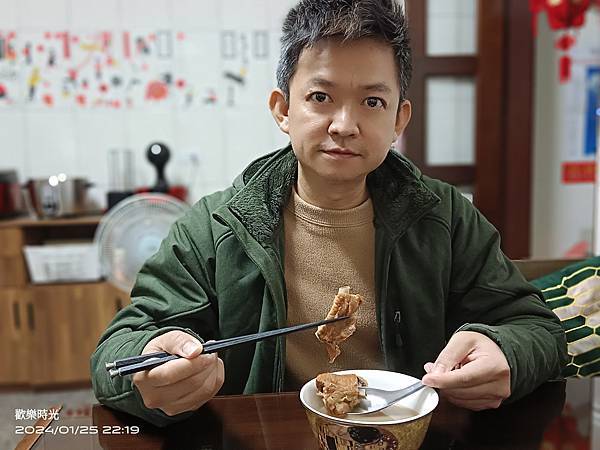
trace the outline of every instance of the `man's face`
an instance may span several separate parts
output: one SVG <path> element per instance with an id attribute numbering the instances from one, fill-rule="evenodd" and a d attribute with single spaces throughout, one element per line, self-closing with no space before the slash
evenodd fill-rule
<path id="1" fill-rule="evenodd" d="M 273 113 L 282 130 L 289 134 L 293 148 L 300 165 L 299 169 L 309 181 L 316 178 L 320 181 L 342 182 L 363 181 L 366 176 L 383 162 L 392 143 L 403 130 L 410 117 L 410 105 L 407 101 L 399 108 L 400 98 L 397 71 L 391 46 L 374 39 L 368 38 L 342 43 L 340 39 L 333 38 L 320 41 L 314 46 L 303 50 L 298 61 L 296 71 L 290 82 L 289 101 L 280 119 Z M 273 110 L 273 95 L 270 103 Z"/>

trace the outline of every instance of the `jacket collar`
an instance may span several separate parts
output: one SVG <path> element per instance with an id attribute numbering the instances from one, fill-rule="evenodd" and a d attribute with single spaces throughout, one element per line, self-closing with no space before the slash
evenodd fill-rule
<path id="1" fill-rule="evenodd" d="M 282 210 L 289 197 L 297 176 L 297 161 L 290 144 L 287 147 L 262 157 L 250 164 L 246 169 L 234 182 L 236 193 L 227 204 L 232 212 L 237 217 L 252 236 L 263 245 L 272 242 L 282 222 Z M 392 238 L 398 237 L 415 221 L 441 201 L 421 180 L 421 172 L 404 157 L 390 151 L 382 164 L 367 176 L 367 183 L 373 202 L 376 221 L 380 221 Z"/>

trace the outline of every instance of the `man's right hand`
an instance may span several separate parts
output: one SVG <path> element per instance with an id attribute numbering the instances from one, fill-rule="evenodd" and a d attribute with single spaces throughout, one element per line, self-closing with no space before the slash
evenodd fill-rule
<path id="1" fill-rule="evenodd" d="M 172 416 L 183 412 L 195 410 L 214 397 L 224 383 L 224 368 L 223 361 L 214 354 L 202 354 L 202 344 L 195 338 L 189 334 L 181 331 L 170 331 L 155 338 L 148 342 L 144 348 L 142 354 L 162 351 L 182 356 L 184 358 L 173 360 L 147 371 L 140 372 L 133 374 L 133 382 L 139 391 L 147 408 L 158 408 L 168 415 Z"/>

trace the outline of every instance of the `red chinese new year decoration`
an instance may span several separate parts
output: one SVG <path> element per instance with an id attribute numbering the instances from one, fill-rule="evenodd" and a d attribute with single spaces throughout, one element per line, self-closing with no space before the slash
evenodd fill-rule
<path id="1" fill-rule="evenodd" d="M 580 433 L 578 425 L 578 420 L 573 411 L 572 406 L 566 403 L 561 416 L 551 422 L 544 433 L 540 449 L 547 450 L 568 450 L 590 450 L 590 440 L 588 436 L 585 436 Z"/>
<path id="2" fill-rule="evenodd" d="M 564 52 L 559 61 L 559 78 L 562 83 L 570 80 L 572 63 L 571 58 L 568 54 L 569 49 L 575 44 L 575 37 L 569 34 L 567 31 L 573 28 L 580 27 L 584 24 L 585 13 L 589 7 L 593 4 L 600 6 L 600 0 L 530 0 L 530 8 L 533 14 L 533 24 L 534 34 L 537 34 L 537 15 L 542 12 L 546 12 L 551 30 L 566 30 L 557 40 L 555 44 L 556 48 Z"/>

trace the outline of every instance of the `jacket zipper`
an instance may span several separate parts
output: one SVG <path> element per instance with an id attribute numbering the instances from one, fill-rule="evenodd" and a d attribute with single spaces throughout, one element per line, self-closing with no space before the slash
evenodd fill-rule
<path id="1" fill-rule="evenodd" d="M 379 332 L 385 367 L 389 368 L 389 359 L 384 331 L 387 327 L 387 316 L 386 312 L 387 296 L 387 290 L 389 274 L 389 269 L 391 257 L 391 250 L 392 246 L 388 246 L 385 250 L 382 277 L 380 280 L 381 284 L 379 290 L 380 299 L 378 311 L 379 317 L 378 317 L 380 325 Z"/>
<path id="2" fill-rule="evenodd" d="M 422 212 L 414 218 L 414 220 L 399 234 L 392 241 L 385 249 L 383 271 L 382 277 L 380 281 L 381 285 L 379 289 L 380 294 L 379 321 L 381 325 L 379 331 L 385 366 L 390 369 L 390 357 L 386 343 L 386 339 L 383 330 L 387 330 L 388 322 L 386 306 L 387 304 L 387 295 L 389 275 L 389 270 L 392 250 L 398 241 L 406 232 L 409 228 L 431 209 L 433 202 L 423 208 Z M 394 338 L 393 343 L 394 347 L 399 348 L 403 346 L 402 330 L 402 317 L 401 312 L 398 308 L 394 313 L 392 320 L 393 326 L 393 332 Z"/>
<path id="3" fill-rule="evenodd" d="M 394 313 L 394 319 L 393 319 L 395 330 L 395 343 L 396 347 L 402 347 L 403 343 L 401 332 L 401 311 L 397 309 Z"/>

